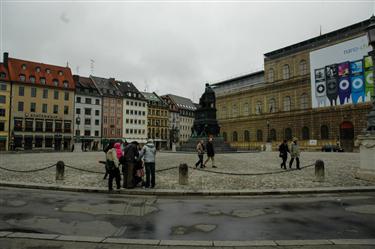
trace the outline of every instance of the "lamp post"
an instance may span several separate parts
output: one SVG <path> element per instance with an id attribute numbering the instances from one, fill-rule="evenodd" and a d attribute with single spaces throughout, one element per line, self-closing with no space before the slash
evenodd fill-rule
<path id="1" fill-rule="evenodd" d="M 375 16 L 373 15 L 370 19 L 370 24 L 367 28 L 367 33 L 369 44 L 372 48 L 372 51 L 368 52 L 371 57 L 373 66 L 373 79 L 374 79 L 375 71 L 375 21 Z M 367 116 L 367 122 L 368 120 L 367 128 L 367 132 L 375 132 L 375 87 L 374 80 L 373 81 L 373 87 L 372 104 L 372 108 L 370 112 Z"/>
<path id="2" fill-rule="evenodd" d="M 271 142 L 270 139 L 270 123 L 267 119 L 267 141 L 268 143 Z"/>
<path id="3" fill-rule="evenodd" d="M 77 130 L 79 131 L 78 137 L 77 137 L 77 133 L 76 132 L 76 136 L 77 138 L 76 138 L 78 143 L 80 135 L 80 133 L 79 125 L 80 125 L 81 120 L 79 116 L 76 118 L 77 129 L 78 128 Z"/>

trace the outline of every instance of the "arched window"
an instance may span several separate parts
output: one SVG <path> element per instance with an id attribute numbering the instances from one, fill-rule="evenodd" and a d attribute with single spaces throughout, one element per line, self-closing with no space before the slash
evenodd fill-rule
<path id="1" fill-rule="evenodd" d="M 222 116 L 221 114 L 222 118 L 226 118 L 227 116 L 227 109 L 224 105 L 224 107 L 222 107 Z"/>
<path id="2" fill-rule="evenodd" d="M 29 76 L 29 79 L 31 83 L 35 83 L 35 76 Z"/>
<path id="3" fill-rule="evenodd" d="M 305 93 L 304 92 L 301 96 L 300 103 L 301 101 L 301 109 L 307 109 L 308 107 L 308 95 Z"/>
<path id="4" fill-rule="evenodd" d="M 277 140 L 276 131 L 275 129 L 271 129 L 270 132 L 270 137 L 271 141 L 276 141 Z"/>
<path id="5" fill-rule="evenodd" d="M 233 104 L 232 109 L 232 115 L 233 117 L 237 117 L 238 115 L 238 109 L 236 104 Z"/>
<path id="6" fill-rule="evenodd" d="M 248 130 L 245 130 L 244 133 L 244 140 L 245 142 L 249 142 L 250 140 L 250 134 Z"/>
<path id="7" fill-rule="evenodd" d="M 273 82 L 274 80 L 274 71 L 271 67 L 268 72 L 268 80 L 269 82 Z"/>
<path id="8" fill-rule="evenodd" d="M 237 142 L 238 140 L 238 135 L 236 131 L 234 131 L 232 135 L 232 140 L 233 142 Z"/>
<path id="9" fill-rule="evenodd" d="M 292 132 L 291 128 L 286 128 L 284 132 L 284 139 L 287 140 L 291 140 L 292 138 Z"/>
<path id="10" fill-rule="evenodd" d="M 276 100 L 273 98 L 272 97 L 269 101 L 269 112 L 272 113 L 276 112 Z"/>
<path id="11" fill-rule="evenodd" d="M 284 103 L 283 110 L 286 111 L 290 111 L 291 109 L 291 97 L 287 96 L 285 97 L 284 98 L 283 105 Z"/>
<path id="12" fill-rule="evenodd" d="M 227 133 L 225 132 L 223 132 L 223 138 L 226 143 L 227 140 Z"/>
<path id="13" fill-rule="evenodd" d="M 288 64 L 285 64 L 282 69 L 282 70 L 283 79 L 286 80 L 284 79 L 289 79 L 290 77 L 290 69 Z"/>
<path id="14" fill-rule="evenodd" d="M 322 125 L 320 129 L 321 137 L 321 139 L 329 139 L 329 131 L 328 126 L 324 125 Z"/>
<path id="15" fill-rule="evenodd" d="M 248 112 L 250 112 L 249 108 L 249 104 L 247 102 L 243 105 L 243 109 L 244 111 L 243 112 L 244 116 L 248 116 L 250 113 Z"/>
<path id="16" fill-rule="evenodd" d="M 263 135 L 262 130 L 257 130 L 257 141 L 259 142 L 263 141 Z"/>
<path id="17" fill-rule="evenodd" d="M 21 74 L 19 76 L 20 81 L 25 81 L 26 78 L 25 75 Z"/>
<path id="18" fill-rule="evenodd" d="M 306 140 L 310 139 L 309 132 L 309 128 L 305 126 L 305 127 L 302 128 L 302 140 Z"/>
<path id="19" fill-rule="evenodd" d="M 305 60 L 301 60 L 299 64 L 299 73 L 300 75 L 304 75 L 307 74 L 307 64 Z"/>
<path id="20" fill-rule="evenodd" d="M 262 112 L 262 102 L 261 101 L 257 101 L 256 103 L 256 107 L 255 112 L 257 114 L 261 114 Z"/>

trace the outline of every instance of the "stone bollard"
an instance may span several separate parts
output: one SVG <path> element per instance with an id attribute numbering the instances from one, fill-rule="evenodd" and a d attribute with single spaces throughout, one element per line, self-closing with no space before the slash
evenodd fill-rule
<path id="1" fill-rule="evenodd" d="M 56 165 L 56 181 L 60 180 L 64 180 L 64 173 L 65 165 L 63 161 L 58 161 Z"/>
<path id="2" fill-rule="evenodd" d="M 323 182 L 324 180 L 325 175 L 324 166 L 324 162 L 321 160 L 317 160 L 315 163 L 315 181 L 319 182 Z"/>
<path id="3" fill-rule="evenodd" d="M 184 163 L 179 165 L 179 184 L 182 185 L 188 185 L 188 165 Z"/>

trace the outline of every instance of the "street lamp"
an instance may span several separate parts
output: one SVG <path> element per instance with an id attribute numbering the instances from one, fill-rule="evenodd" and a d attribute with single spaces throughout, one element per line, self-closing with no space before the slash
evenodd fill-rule
<path id="1" fill-rule="evenodd" d="M 76 133 L 76 137 L 77 143 L 79 141 L 80 133 L 79 127 L 81 120 L 79 116 L 76 118 L 76 120 L 77 128 L 79 129 L 77 129 L 79 133 L 78 136 L 77 138 L 77 131 Z"/>
<path id="2" fill-rule="evenodd" d="M 373 15 L 370 19 L 370 24 L 367 28 L 367 33 L 369 44 L 372 48 L 372 51 L 368 52 L 371 57 L 373 65 L 373 79 L 374 79 L 375 73 L 375 69 L 374 65 L 375 61 L 375 16 Z M 373 81 L 373 89 L 372 104 L 372 108 L 370 112 L 367 116 L 368 125 L 367 126 L 367 131 L 370 132 L 375 132 L 375 87 L 374 80 Z"/>
<path id="3" fill-rule="evenodd" d="M 267 119 L 267 141 L 269 144 L 270 140 L 270 123 Z"/>

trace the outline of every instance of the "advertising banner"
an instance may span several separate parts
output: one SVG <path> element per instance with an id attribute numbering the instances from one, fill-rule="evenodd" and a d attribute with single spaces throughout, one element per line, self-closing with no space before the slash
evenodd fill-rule
<path id="1" fill-rule="evenodd" d="M 310 61 L 312 108 L 351 104 L 355 104 L 365 102 L 371 100 L 371 93 L 374 86 L 372 75 L 373 63 L 368 53 L 371 49 L 368 45 L 368 41 L 367 36 L 363 36 L 334 45 L 310 52 Z"/>

